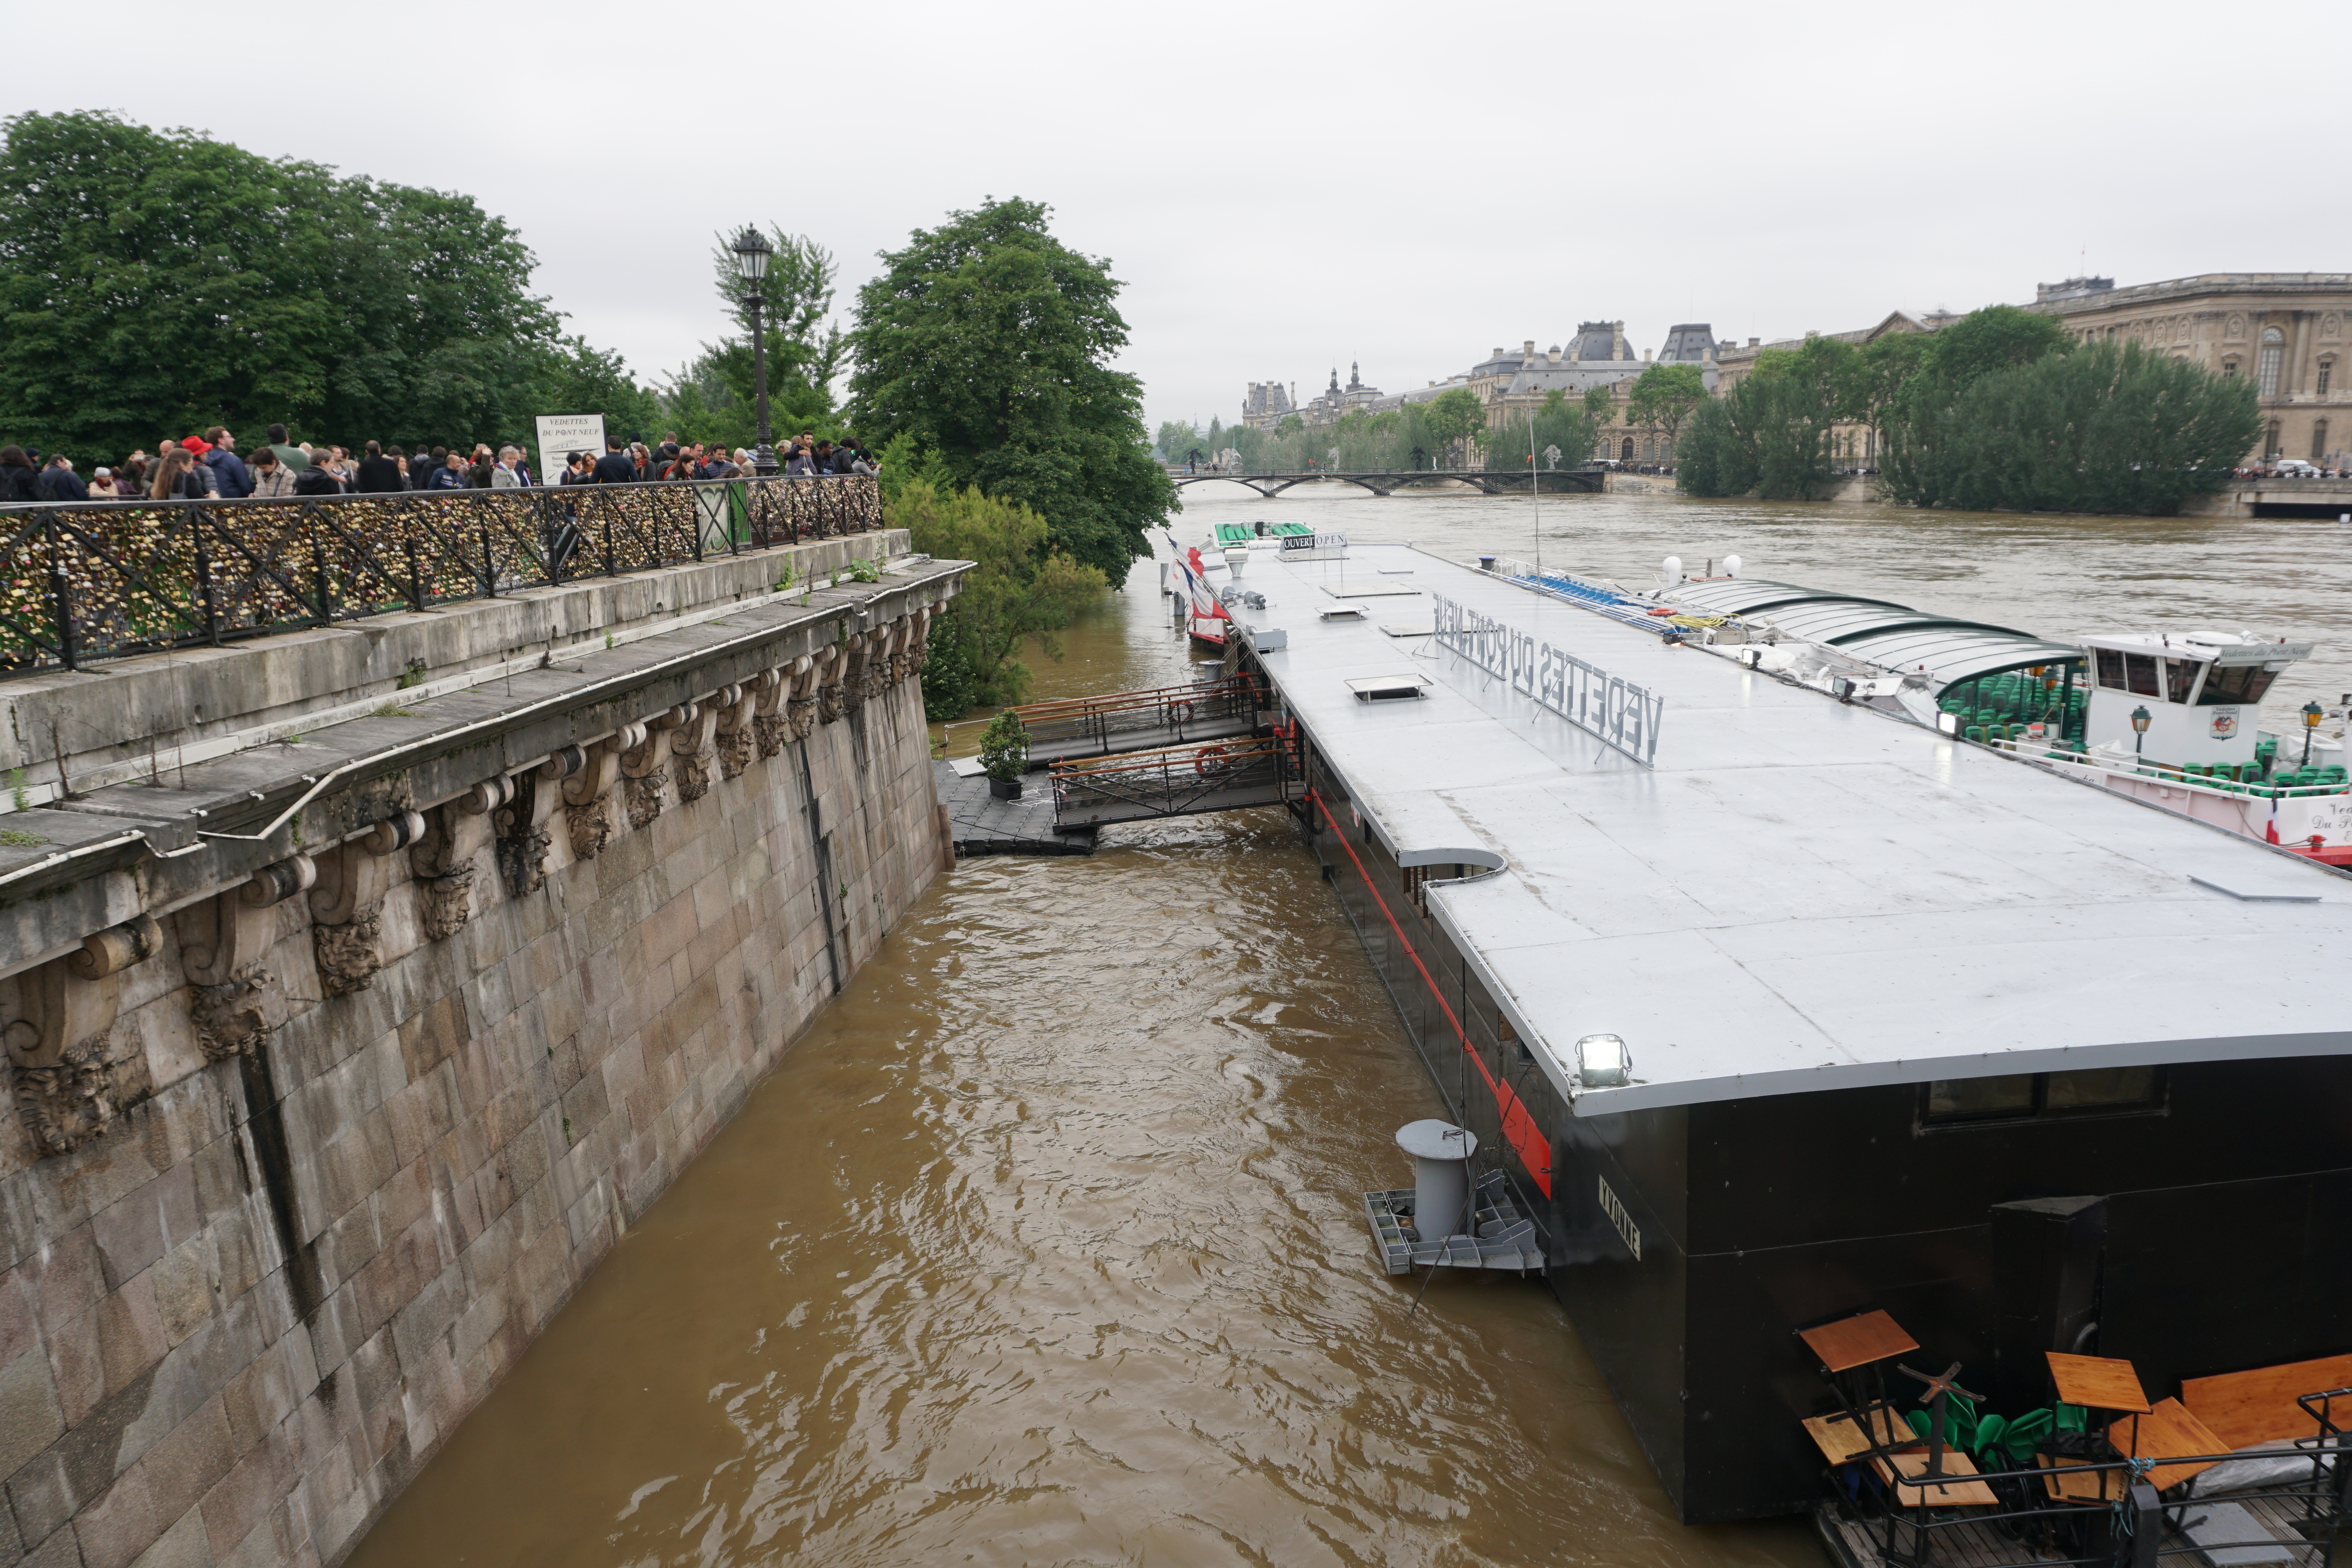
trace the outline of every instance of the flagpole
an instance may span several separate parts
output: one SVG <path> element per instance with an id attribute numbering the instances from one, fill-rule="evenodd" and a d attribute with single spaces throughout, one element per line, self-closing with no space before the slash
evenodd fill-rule
<path id="1" fill-rule="evenodd" d="M 1529 461 L 1531 479 L 1531 506 L 1534 518 L 1536 573 L 1539 588 L 1542 584 L 1539 496 L 1540 492 L 1540 471 L 1537 458 L 1534 409 L 1531 404 L 1528 414 L 1529 431 Z"/>

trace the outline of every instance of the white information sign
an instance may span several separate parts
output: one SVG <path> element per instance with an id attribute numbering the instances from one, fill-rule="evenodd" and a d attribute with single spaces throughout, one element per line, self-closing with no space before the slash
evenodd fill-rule
<path id="1" fill-rule="evenodd" d="M 568 455 L 573 451 L 584 451 L 593 458 L 603 456 L 604 449 L 604 420 L 602 414 L 545 415 L 536 417 L 538 462 L 535 477 L 540 484 L 556 485 L 564 474 Z"/>

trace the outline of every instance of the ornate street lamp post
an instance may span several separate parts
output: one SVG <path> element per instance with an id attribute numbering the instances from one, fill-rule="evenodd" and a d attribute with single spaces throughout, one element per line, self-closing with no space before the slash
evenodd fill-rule
<path id="1" fill-rule="evenodd" d="M 2300 713 L 2306 731 L 2302 765 L 2305 768 L 2309 768 L 2312 742 L 2317 728 L 2325 716 L 2324 711 L 2315 701 L 2306 703 Z"/>
<path id="2" fill-rule="evenodd" d="M 2150 726 L 2152 716 L 2144 705 L 2136 708 L 2130 716 L 2130 721 L 2135 733 L 2135 745 L 2136 765 L 2144 756 L 2144 737 Z"/>
<path id="3" fill-rule="evenodd" d="M 747 225 L 731 246 L 738 275 L 751 287 L 746 300 L 750 313 L 754 358 L 757 440 L 753 456 L 754 470 L 760 476 L 772 476 L 778 471 L 772 444 L 764 358 L 764 337 L 761 314 L 765 302 L 761 287 L 772 256 L 772 248 L 753 226 Z"/>

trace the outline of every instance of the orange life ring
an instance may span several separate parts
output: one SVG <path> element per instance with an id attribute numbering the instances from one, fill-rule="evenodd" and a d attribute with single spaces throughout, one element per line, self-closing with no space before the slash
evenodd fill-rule
<path id="1" fill-rule="evenodd" d="M 1196 773 L 1205 776 L 1229 771 L 1233 766 L 1227 748 L 1221 747 L 1207 747 L 1196 752 L 1195 764 Z"/>

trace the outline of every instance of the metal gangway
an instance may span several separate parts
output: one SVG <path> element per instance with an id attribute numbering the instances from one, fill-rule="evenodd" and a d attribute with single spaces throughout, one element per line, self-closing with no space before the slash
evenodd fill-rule
<path id="1" fill-rule="evenodd" d="M 1040 761 L 1104 757 L 1209 740 L 1245 737 L 1256 729 L 1264 689 L 1247 674 L 1237 674 L 1216 682 L 1140 689 L 1025 705 L 1013 709 L 1029 731 L 1031 756 Z"/>
<path id="2" fill-rule="evenodd" d="M 1051 771 L 1055 831 L 1287 802 L 1300 798 L 1305 788 L 1292 737 L 1277 735 L 1187 744 L 1109 757 L 1055 762 Z"/>

